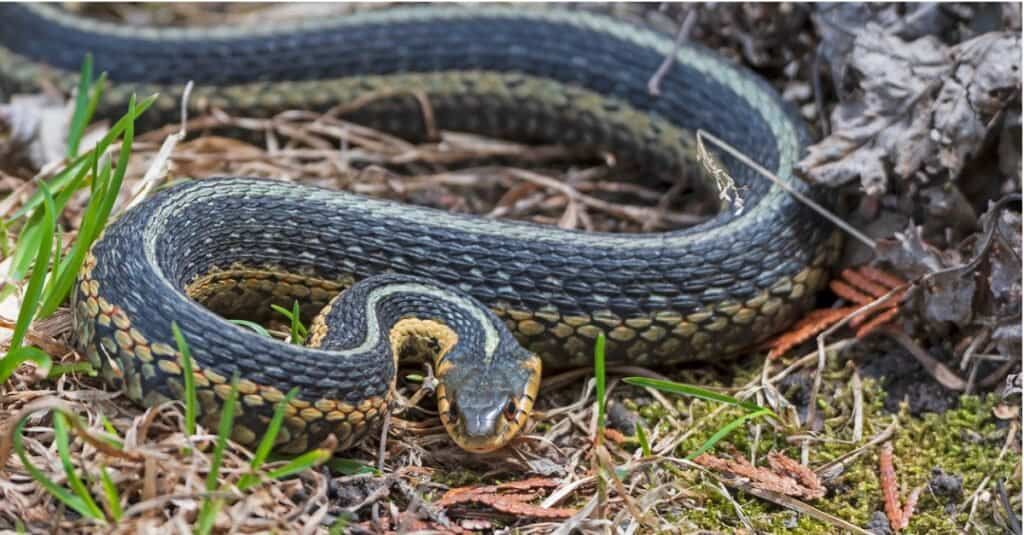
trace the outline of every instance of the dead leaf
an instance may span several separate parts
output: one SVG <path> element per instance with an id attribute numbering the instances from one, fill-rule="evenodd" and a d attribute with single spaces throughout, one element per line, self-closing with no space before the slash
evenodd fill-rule
<path id="1" fill-rule="evenodd" d="M 1019 53 L 1021 36 L 1007 32 L 992 32 L 949 48 L 931 34 L 908 42 L 889 29 L 870 22 L 856 33 L 853 46 L 846 58 L 847 68 L 843 75 L 854 88 L 832 114 L 832 135 L 811 147 L 798 168 L 813 181 L 835 187 L 858 179 L 868 195 L 879 195 L 888 191 L 890 175 L 906 180 L 922 169 L 933 175 L 943 171 L 956 178 L 970 158 L 978 153 L 990 129 L 999 126 L 993 119 L 1006 107 L 1020 88 Z"/>
<path id="2" fill-rule="evenodd" d="M 893 238 L 878 240 L 876 249 L 880 258 L 895 268 L 897 272 L 910 277 L 917 277 L 943 269 L 946 265 L 941 256 L 941 252 L 923 239 L 922 228 L 911 223 L 906 231 L 894 233 Z"/>
<path id="3" fill-rule="evenodd" d="M 939 146 L 939 160 L 944 168 L 950 171 L 951 176 L 958 176 L 968 160 L 977 154 L 992 125 L 992 120 L 1020 90 L 1021 81 L 1020 66 L 1021 39 L 1019 34 L 991 32 L 965 42 L 953 48 L 954 68 L 951 76 L 945 78 L 935 106 L 931 110 L 933 125 L 931 136 Z"/>

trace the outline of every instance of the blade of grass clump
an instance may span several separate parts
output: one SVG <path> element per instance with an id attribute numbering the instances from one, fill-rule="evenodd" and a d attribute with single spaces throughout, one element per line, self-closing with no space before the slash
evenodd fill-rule
<path id="1" fill-rule="evenodd" d="M 83 517 L 92 519 L 105 524 L 103 516 L 96 517 L 91 509 L 77 496 L 51 480 L 40 470 L 32 464 L 25 450 L 22 436 L 28 417 L 26 417 L 17 422 L 12 441 L 14 449 L 25 469 L 36 482 L 59 501 L 77 512 Z"/>
<path id="2" fill-rule="evenodd" d="M 84 183 L 83 179 L 90 169 L 95 169 L 98 155 L 104 154 L 111 143 L 140 115 L 155 101 L 155 95 L 146 99 L 128 114 L 121 118 L 91 151 L 76 157 L 61 171 L 50 180 L 41 184 L 50 188 L 51 192 L 57 192 L 57 213 L 62 212 L 66 202 Z M 28 214 L 32 215 L 19 234 L 8 276 L 12 281 L 22 281 L 30 266 L 32 257 L 31 253 L 38 249 L 38 243 L 42 232 L 39 227 L 42 214 L 37 209 L 43 202 L 42 190 L 37 190 L 22 207 L 17 210 L 7 222 L 7 225 Z M 88 103 L 93 112 L 102 88 L 101 84 Z M 91 117 L 92 111 L 87 113 Z"/>
<path id="3" fill-rule="evenodd" d="M 92 172 L 89 176 L 93 177 L 89 201 L 82 215 L 82 223 L 77 234 L 77 239 L 67 257 L 61 262 L 54 261 L 50 276 L 43 294 L 45 297 L 44 302 L 49 300 L 49 296 L 55 294 L 55 288 L 60 282 L 69 265 L 76 255 L 76 249 L 80 248 L 79 243 L 86 241 L 89 233 L 88 226 L 94 217 L 97 196 L 97 191 L 101 191 L 109 181 L 111 172 L 111 161 L 105 154 L 97 161 L 92 161 Z M 57 198 L 57 214 L 63 210 L 64 204 L 79 188 L 87 176 L 84 172 L 76 178 L 71 185 L 63 190 Z M 74 275 L 77 276 L 77 269 Z"/>
<path id="4" fill-rule="evenodd" d="M 55 176 L 45 183 L 52 191 L 62 190 L 81 169 L 83 165 L 92 166 L 88 163 L 94 155 L 104 154 L 113 141 L 122 135 L 129 123 L 132 123 L 154 103 L 158 95 L 151 95 L 137 104 L 133 113 L 129 113 L 123 116 L 116 122 L 102 139 L 97 143 L 93 149 L 77 157 Z M 11 222 L 33 212 L 36 208 L 42 204 L 42 197 L 38 191 L 7 220 Z"/>
<path id="5" fill-rule="evenodd" d="M 85 256 L 95 239 L 99 236 L 106 224 L 118 197 L 131 154 L 134 137 L 134 121 L 129 121 L 126 127 L 117 164 L 112 177 L 98 198 L 94 196 L 90 198 L 77 239 L 64 264 L 60 266 L 59 274 L 52 288 L 48 289 L 48 294 L 40 313 L 40 317 L 47 317 L 57 310 L 70 291 L 77 277 L 78 271 L 84 260 Z M 135 95 L 129 99 L 129 116 L 134 116 L 136 108 Z M 95 200 L 96 209 L 91 209 Z"/>
<path id="6" fill-rule="evenodd" d="M 109 515 L 115 522 L 119 522 L 123 515 L 123 510 L 121 506 L 119 493 L 107 470 L 106 466 L 100 464 L 100 474 L 101 482 L 104 492 L 104 496 L 107 510 Z"/>
<path id="7" fill-rule="evenodd" d="M 231 319 L 227 321 L 235 324 L 252 330 L 258 334 L 265 337 L 271 337 L 270 333 L 261 325 L 252 321 L 235 319 Z"/>
<path id="8" fill-rule="evenodd" d="M 219 488 L 219 474 L 228 440 L 232 429 L 239 380 L 237 372 L 232 378 L 229 396 L 224 402 L 221 411 L 217 437 L 211 459 L 205 485 L 207 492 L 212 493 Z M 223 499 L 206 497 L 203 501 L 197 520 L 198 524 L 197 532 L 202 535 L 210 534 L 218 513 L 223 503 Z"/>
<path id="9" fill-rule="evenodd" d="M 39 185 L 44 195 L 44 208 L 42 229 L 33 270 L 20 308 L 14 331 L 10 340 L 10 346 L 12 350 L 20 347 L 38 308 L 44 280 L 48 271 L 56 224 L 56 213 L 52 197 L 46 185 Z"/>
<path id="10" fill-rule="evenodd" d="M 176 322 L 172 322 L 171 327 L 173 336 L 176 342 L 181 359 L 180 364 L 183 370 L 185 395 L 185 417 L 186 435 L 193 436 L 196 432 L 196 416 L 198 403 L 190 349 Z"/>
<path id="11" fill-rule="evenodd" d="M 56 411 L 53 416 L 54 434 L 59 456 L 69 485 L 74 493 L 78 496 L 91 513 L 90 518 L 105 519 L 104 515 L 101 509 L 96 504 L 86 486 L 78 476 L 74 465 L 70 457 L 68 430 L 65 414 Z"/>
<path id="12" fill-rule="evenodd" d="M 623 379 L 627 384 L 642 387 L 647 387 L 670 393 L 692 397 L 741 407 L 749 411 L 758 411 L 765 408 L 751 402 L 740 400 L 728 395 L 691 385 L 642 377 L 628 377 Z"/>
<path id="13" fill-rule="evenodd" d="M 290 342 L 297 345 L 301 345 L 304 341 L 308 333 L 307 328 L 301 323 L 301 319 L 298 300 L 293 302 L 293 306 L 291 310 L 285 308 L 275 304 L 270 305 L 273 310 L 281 314 L 291 321 L 291 325 Z"/>
<path id="14" fill-rule="evenodd" d="M 40 228 L 44 231 L 41 236 L 35 260 L 35 266 L 25 291 L 14 330 L 10 339 L 8 352 L 0 362 L 0 383 L 5 382 L 19 365 L 26 360 L 34 361 L 45 373 L 49 371 L 52 361 L 48 354 L 35 348 L 22 347 L 22 344 L 37 310 L 44 281 L 48 270 L 56 224 L 56 215 L 52 198 L 45 185 L 40 185 L 44 198 L 43 224 Z"/>
<path id="15" fill-rule="evenodd" d="M 286 407 L 298 395 L 298 387 L 293 387 L 284 398 L 277 403 L 271 419 L 250 463 L 250 467 L 253 473 L 244 475 L 239 482 L 237 486 L 241 491 L 259 482 L 259 478 L 256 474 L 263 465 L 276 441 L 282 424 Z"/>
<path id="16" fill-rule="evenodd" d="M 36 252 L 45 233 L 44 215 L 43 210 L 38 210 L 33 213 L 18 236 L 8 276 L 13 281 L 21 281 L 32 266 L 32 261 Z M 89 166 L 82 166 L 80 171 L 72 177 L 70 185 L 59 190 L 54 199 L 54 214 L 60 214 L 73 193 L 84 184 L 89 170 Z"/>

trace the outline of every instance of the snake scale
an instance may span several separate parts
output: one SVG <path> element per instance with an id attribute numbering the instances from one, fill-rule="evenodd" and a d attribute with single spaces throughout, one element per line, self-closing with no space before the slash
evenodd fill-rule
<path id="1" fill-rule="evenodd" d="M 149 405 L 183 395 L 183 370 L 170 325 L 176 321 L 193 350 L 193 370 L 202 417 L 213 423 L 237 373 L 240 400 L 233 438 L 248 445 L 258 440 L 277 402 L 293 387 L 300 392 L 289 404 L 277 447 L 285 452 L 311 449 L 333 434 L 342 449 L 361 439 L 388 408 L 400 353 L 411 347 L 430 354 L 440 383 L 437 408 L 450 435 L 467 451 L 488 451 L 503 446 L 523 427 L 536 395 L 542 369 L 587 365 L 599 333 L 606 334 L 608 359 L 647 365 L 718 359 L 751 347 L 780 331 L 811 306 L 838 248 L 837 236 L 821 218 L 739 162 L 724 154 L 718 159 L 735 181 L 747 205 L 685 230 L 642 234 L 589 233 L 450 213 L 287 183 L 236 177 L 186 182 L 160 191 L 109 226 L 86 260 L 71 304 L 80 348 L 127 397 Z M 491 6 L 402 7 L 292 24 L 222 28 L 135 28 L 86 19 L 49 5 L 0 5 L 0 91 L 9 94 L 45 80 L 69 89 L 86 50 L 111 80 L 99 113 L 123 113 L 130 92 L 161 94 L 149 116 L 172 119 L 184 81 L 196 80 L 192 104 L 260 116 L 295 107 L 323 109 L 369 94 L 385 94 L 345 118 L 411 139 L 422 139 L 426 126 L 420 101 L 409 93 L 426 95 L 437 127 L 513 140 L 595 148 L 642 169 L 649 184 L 695 172 L 695 131 L 703 128 L 732 144 L 802 192 L 814 193 L 791 172 L 809 136 L 766 82 L 696 45 L 673 46 L 671 39 L 643 28 L 583 11 Z M 311 327 L 306 346 L 290 345 L 228 322 L 223 317 L 268 320 L 272 303 L 289 308 L 297 300 Z M 650 95 L 646 82 L 668 54 L 676 60 L 662 82 L 662 95 Z"/>

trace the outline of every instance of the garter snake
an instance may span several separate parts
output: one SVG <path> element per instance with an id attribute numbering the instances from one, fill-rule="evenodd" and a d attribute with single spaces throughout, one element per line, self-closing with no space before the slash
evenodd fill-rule
<path id="1" fill-rule="evenodd" d="M 81 349 L 132 399 L 148 404 L 183 395 L 183 372 L 170 330 L 175 320 L 193 348 L 194 372 L 203 416 L 213 419 L 230 390 L 227 378 L 238 373 L 241 404 L 233 438 L 251 445 L 266 426 L 273 405 L 295 386 L 301 393 L 289 404 L 279 447 L 286 451 L 305 451 L 332 433 L 345 448 L 360 438 L 387 408 L 395 380 L 397 355 L 409 344 L 434 354 L 442 421 L 458 444 L 475 452 L 501 447 L 523 426 L 536 394 L 541 368 L 586 365 L 599 332 L 606 334 L 608 358 L 648 365 L 720 358 L 753 346 L 787 326 L 811 305 L 838 247 L 837 236 L 817 215 L 726 154 L 718 159 L 740 188 L 746 210 L 725 210 L 704 224 L 680 231 L 643 234 L 590 233 L 455 214 L 286 183 L 240 178 L 195 181 L 161 191 L 107 228 L 87 259 L 71 304 Z M 696 130 L 715 133 L 805 193 L 811 190 L 790 172 L 809 136 L 767 83 L 696 45 L 679 46 L 661 34 L 587 12 L 489 6 L 397 8 L 300 23 L 250 28 L 135 28 L 84 19 L 47 5 L 1 5 L 0 10 L 0 91 L 19 91 L 44 78 L 67 89 L 86 50 L 113 83 L 99 106 L 102 113 L 122 112 L 129 92 L 161 92 L 154 115 L 172 118 L 184 80 L 197 81 L 191 104 L 259 115 L 297 107 L 325 108 L 374 92 L 394 94 L 354 111 L 349 119 L 412 139 L 423 138 L 426 123 L 414 91 L 427 97 L 437 127 L 515 140 L 592 147 L 638 165 L 654 183 L 694 172 Z M 264 315 L 270 304 L 288 305 L 301 300 L 305 318 L 316 316 L 307 348 L 265 338 L 221 318 Z M 646 83 L 667 54 L 676 60 L 662 81 L 662 95 L 650 95 Z"/>

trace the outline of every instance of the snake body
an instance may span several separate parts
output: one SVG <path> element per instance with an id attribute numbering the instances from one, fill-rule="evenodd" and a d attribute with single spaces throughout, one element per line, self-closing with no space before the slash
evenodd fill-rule
<path id="1" fill-rule="evenodd" d="M 344 448 L 358 440 L 386 409 L 402 347 L 418 344 L 433 354 L 441 383 L 439 409 L 447 429 L 463 447 L 479 452 L 501 446 L 519 430 L 534 401 L 541 368 L 588 365 L 597 335 L 606 334 L 608 358 L 646 365 L 717 359 L 751 347 L 783 329 L 811 305 L 839 246 L 834 232 L 814 213 L 737 161 L 724 154 L 719 158 L 745 199 L 744 211 L 724 210 L 709 222 L 681 231 L 644 234 L 590 233 L 461 215 L 292 184 L 243 178 L 195 181 L 166 189 L 127 213 L 107 229 L 88 257 L 72 302 L 80 347 L 129 397 L 148 404 L 183 395 L 183 371 L 170 326 L 175 320 L 193 349 L 194 373 L 204 417 L 214 418 L 237 373 L 241 412 L 233 438 L 247 444 L 257 440 L 275 404 L 294 386 L 300 394 L 289 403 L 280 448 L 301 452 L 333 434 Z M 1 5 L 0 10 L 0 91 L 15 92 L 45 77 L 68 88 L 86 50 L 113 82 L 101 106 L 122 113 L 128 92 L 160 92 L 155 115 L 171 118 L 184 80 L 196 80 L 193 104 L 261 115 L 296 107 L 325 108 L 369 94 L 387 94 L 352 113 L 350 119 L 408 138 L 422 138 L 427 128 L 420 101 L 409 93 L 425 94 L 437 127 L 504 138 L 591 147 L 644 170 L 652 184 L 695 172 L 695 132 L 702 128 L 727 141 L 803 193 L 814 193 L 791 174 L 809 136 L 767 83 L 694 44 L 674 47 L 671 39 L 648 30 L 585 12 L 483 6 L 398 8 L 268 28 L 139 29 L 83 19 L 48 6 Z M 289 308 L 295 299 L 312 322 L 310 348 L 285 344 L 229 323 L 220 316 L 266 319 L 272 303 Z M 668 54 L 675 55 L 659 96 L 650 95 L 646 81 Z"/>

